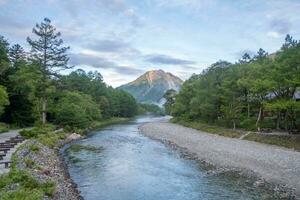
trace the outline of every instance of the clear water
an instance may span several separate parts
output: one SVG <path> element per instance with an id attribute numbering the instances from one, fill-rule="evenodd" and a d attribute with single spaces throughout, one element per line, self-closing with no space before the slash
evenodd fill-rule
<path id="1" fill-rule="evenodd" d="M 169 148 L 160 142 L 152 140 L 139 133 L 138 126 L 142 123 L 149 121 L 162 120 L 161 118 L 145 117 L 141 117 L 131 122 L 124 124 L 114 125 L 99 131 L 92 132 L 86 139 L 76 142 L 81 145 L 99 147 L 103 149 L 101 152 L 96 152 L 84 150 L 76 152 L 68 151 L 64 151 L 64 153 L 71 177 L 77 183 L 83 197 L 88 200 L 194 200 L 211 199 L 215 200 L 238 199 L 280 199 L 270 189 L 260 186 L 255 186 L 254 181 L 235 173 L 223 174 L 213 174 L 204 169 L 200 164 L 195 161 L 182 158 L 178 152 Z"/>

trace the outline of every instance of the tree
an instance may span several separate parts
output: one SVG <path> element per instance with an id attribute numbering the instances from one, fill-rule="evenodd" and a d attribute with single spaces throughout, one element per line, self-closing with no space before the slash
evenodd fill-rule
<path id="1" fill-rule="evenodd" d="M 5 85 L 7 82 L 7 73 L 10 66 L 8 54 L 9 43 L 7 41 L 4 37 L 0 35 L 0 84 Z"/>
<path id="2" fill-rule="evenodd" d="M 175 117 L 187 120 L 199 120 L 220 125 L 245 128 L 253 130 L 255 129 L 260 130 L 266 128 L 283 128 L 281 121 L 284 121 L 284 130 L 300 130 L 300 106 L 299 101 L 296 101 L 295 96 L 300 88 L 300 48 L 299 41 L 295 40 L 288 34 L 282 49 L 274 54 L 270 57 L 266 51 L 260 48 L 252 60 L 249 54 L 245 54 L 236 64 L 229 64 L 217 62 L 198 75 L 194 75 L 184 83 L 175 100 L 174 106 L 172 106 L 171 113 Z"/>
<path id="3" fill-rule="evenodd" d="M 172 89 L 170 89 L 166 91 L 163 97 L 165 98 L 166 102 L 164 104 L 165 110 L 167 114 L 171 114 L 171 109 L 175 102 L 175 97 L 177 93 L 176 90 Z"/>
<path id="4" fill-rule="evenodd" d="M 244 53 L 244 54 L 240 60 L 239 59 L 239 63 L 247 63 L 251 61 L 251 57 L 248 53 Z"/>
<path id="5" fill-rule="evenodd" d="M 12 46 L 9 50 L 9 57 L 10 61 L 15 69 L 18 69 L 22 64 L 26 63 L 26 54 L 23 48 L 18 44 L 16 44 Z"/>
<path id="6" fill-rule="evenodd" d="M 264 50 L 261 48 L 260 48 L 257 53 L 257 55 L 255 55 L 255 59 L 261 59 L 266 57 L 267 55 L 268 57 L 268 53 Z"/>
<path id="7" fill-rule="evenodd" d="M 100 110 L 92 99 L 92 97 L 88 95 L 82 93 L 65 91 L 59 98 L 55 104 L 52 110 L 55 117 L 55 123 L 62 125 L 68 125 L 72 127 L 76 127 L 83 128 L 87 127 L 95 120 L 100 120 L 101 118 Z"/>
<path id="8" fill-rule="evenodd" d="M 5 88 L 4 87 L 0 85 L 0 115 L 3 114 L 4 108 L 5 106 L 9 105 L 8 95 Z"/>
<path id="9" fill-rule="evenodd" d="M 293 37 L 291 35 L 287 34 L 285 38 L 285 41 L 281 48 L 283 50 L 293 47 L 297 46 L 299 43 L 297 40 L 293 39 Z"/>
<path id="10" fill-rule="evenodd" d="M 42 105 L 41 112 L 42 110 L 42 123 L 45 124 L 47 115 L 47 104 L 48 98 L 47 89 L 49 83 L 51 83 L 50 79 L 54 76 L 58 76 L 58 72 L 65 69 L 69 69 L 68 62 L 69 58 L 67 57 L 66 52 L 70 47 L 62 47 L 63 40 L 59 38 L 61 36 L 60 32 L 56 32 L 56 28 L 51 24 L 51 20 L 45 17 L 44 21 L 39 24 L 36 24 L 36 28 L 33 28 L 33 32 L 38 38 L 35 40 L 28 37 L 27 40 L 31 47 L 31 58 L 39 67 L 40 72 L 41 70 L 43 81 L 43 86 L 40 98 Z"/>

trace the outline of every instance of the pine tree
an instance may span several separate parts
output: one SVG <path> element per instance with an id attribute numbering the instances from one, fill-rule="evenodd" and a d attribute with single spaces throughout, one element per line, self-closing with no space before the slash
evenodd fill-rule
<path id="1" fill-rule="evenodd" d="M 16 44 L 12 46 L 9 50 L 9 57 L 10 61 L 15 69 L 16 68 L 17 68 L 20 63 L 26 61 L 26 54 L 23 48 L 18 44 Z"/>
<path id="2" fill-rule="evenodd" d="M 63 41 L 60 37 L 62 33 L 56 32 L 56 28 L 51 24 L 51 19 L 45 18 L 40 24 L 36 24 L 35 28 L 33 28 L 33 32 L 38 38 L 35 40 L 28 37 L 27 40 L 31 47 L 31 58 L 33 62 L 37 63 L 43 76 L 44 82 L 42 89 L 41 95 L 42 109 L 42 123 L 44 124 L 46 123 L 47 103 L 47 89 L 50 85 L 45 84 L 50 82 L 52 77 L 58 76 L 58 72 L 62 70 L 72 68 L 68 64 L 69 59 L 66 53 L 69 47 L 62 47 Z"/>

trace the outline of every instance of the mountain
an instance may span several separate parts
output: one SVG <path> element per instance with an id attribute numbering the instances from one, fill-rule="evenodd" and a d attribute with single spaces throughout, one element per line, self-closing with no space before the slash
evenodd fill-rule
<path id="1" fill-rule="evenodd" d="M 131 94 L 135 97 L 137 101 L 142 102 L 149 103 L 162 104 L 163 98 L 164 93 L 169 89 L 173 89 L 177 91 L 179 90 L 183 82 L 181 79 L 168 72 L 164 72 L 163 70 L 151 70 L 142 75 L 135 80 L 131 82 L 121 86 L 118 88 L 130 93 Z"/>

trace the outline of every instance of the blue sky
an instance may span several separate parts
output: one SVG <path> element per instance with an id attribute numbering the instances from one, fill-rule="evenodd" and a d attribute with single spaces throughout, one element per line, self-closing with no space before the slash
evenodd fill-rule
<path id="1" fill-rule="evenodd" d="M 261 47 L 271 53 L 279 49 L 287 33 L 291 34 L 295 39 L 300 39 L 300 0 L 294 0 L 164 0 L 42 0 L 0 0 L 0 34 L 6 37 L 11 44 L 18 43 L 28 49 L 26 42 L 26 36 L 32 36 L 32 28 L 37 22 L 41 22 L 44 17 L 48 17 L 61 33 L 66 45 L 71 46 L 70 55 L 72 64 L 86 70 L 98 70 L 103 76 L 105 81 L 112 86 L 117 86 L 133 80 L 138 76 L 151 69 L 162 69 L 173 73 L 184 80 L 194 73 L 198 73 L 220 59 L 234 62 L 239 59 L 244 52 L 254 53 Z"/>

